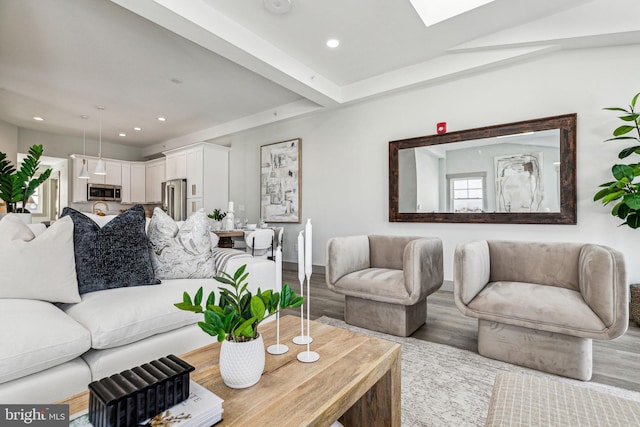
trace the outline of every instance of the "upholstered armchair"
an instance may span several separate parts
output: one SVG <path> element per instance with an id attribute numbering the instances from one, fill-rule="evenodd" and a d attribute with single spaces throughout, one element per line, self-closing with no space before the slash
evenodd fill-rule
<path id="1" fill-rule="evenodd" d="M 478 319 L 478 352 L 484 356 L 535 369 L 581 380 L 590 380 L 592 373 L 592 339 L 610 340 L 623 335 L 628 326 L 628 294 L 624 260 L 621 253 L 608 247 L 591 244 L 493 241 L 477 241 L 457 246 L 454 257 L 454 296 L 456 305 L 463 314 Z"/>
<path id="2" fill-rule="evenodd" d="M 439 289 L 443 282 L 443 260 L 442 241 L 437 238 L 402 236 L 360 235 L 362 236 L 338 237 L 329 240 L 327 246 L 327 262 L 326 281 L 329 288 L 335 292 L 345 295 L 345 322 L 356 326 L 400 336 L 409 336 L 426 322 L 426 297 Z"/>

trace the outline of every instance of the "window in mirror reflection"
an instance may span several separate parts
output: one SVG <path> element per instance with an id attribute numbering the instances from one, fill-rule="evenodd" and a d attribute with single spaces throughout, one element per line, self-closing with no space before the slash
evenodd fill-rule
<path id="1" fill-rule="evenodd" d="M 485 212 L 486 206 L 484 193 L 485 183 L 485 176 L 479 176 L 482 174 L 473 174 L 466 177 L 448 177 L 450 192 L 451 210 L 454 212 Z"/>

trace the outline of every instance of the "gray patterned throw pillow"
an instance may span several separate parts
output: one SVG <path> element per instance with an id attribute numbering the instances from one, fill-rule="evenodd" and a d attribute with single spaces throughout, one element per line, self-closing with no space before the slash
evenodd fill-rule
<path id="1" fill-rule="evenodd" d="M 62 217 L 69 215 L 74 223 L 74 249 L 79 292 L 81 294 L 102 290 L 122 287 L 159 284 L 160 281 L 156 279 L 151 262 L 145 230 L 145 217 L 143 205 L 136 205 L 113 219 L 101 228 L 91 219 L 82 213 L 71 208 L 65 207 L 62 213 Z"/>
<path id="2" fill-rule="evenodd" d="M 152 263 L 156 276 L 161 279 L 200 278 L 212 278 L 216 273 L 215 264 L 211 250 L 211 234 L 210 223 L 204 211 L 198 211 L 192 215 L 179 227 L 177 223 L 161 209 L 156 207 L 147 230 Z"/>

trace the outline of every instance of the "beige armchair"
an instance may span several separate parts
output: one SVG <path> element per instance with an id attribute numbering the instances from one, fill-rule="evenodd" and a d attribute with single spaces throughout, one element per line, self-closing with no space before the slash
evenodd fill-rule
<path id="1" fill-rule="evenodd" d="M 441 239 L 404 236 L 397 236 L 361 235 L 363 236 L 337 237 L 329 240 L 327 246 L 327 262 L 326 281 L 329 288 L 335 292 L 345 294 L 345 322 L 356 326 L 400 336 L 409 336 L 426 322 L 426 297 L 440 288 L 443 282 L 443 256 Z"/>
<path id="2" fill-rule="evenodd" d="M 608 247 L 591 244 L 493 241 L 477 241 L 457 246 L 454 257 L 454 298 L 459 311 L 468 316 L 478 318 L 478 352 L 484 356 L 539 370 L 582 380 L 590 380 L 592 373 L 592 339 L 611 340 L 625 333 L 628 325 L 628 293 L 623 255 Z"/>

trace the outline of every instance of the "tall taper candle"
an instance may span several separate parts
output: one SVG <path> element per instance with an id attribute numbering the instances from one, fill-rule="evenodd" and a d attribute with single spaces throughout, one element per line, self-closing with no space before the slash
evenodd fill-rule
<path id="1" fill-rule="evenodd" d="M 276 250 L 275 257 L 275 265 L 276 269 L 275 276 L 275 287 L 276 291 L 281 292 L 282 286 L 282 252 L 280 247 L 279 246 Z"/>
<path id="2" fill-rule="evenodd" d="M 305 273 L 307 277 L 307 280 L 309 280 L 311 276 L 312 272 L 312 229 L 311 220 L 308 218 L 305 230 Z"/>
<path id="3" fill-rule="evenodd" d="M 230 212 L 234 212 L 234 203 L 233 201 L 229 201 L 228 206 L 228 211 Z"/>
<path id="4" fill-rule="evenodd" d="M 298 277 L 300 284 L 300 296 L 304 298 L 304 282 L 305 278 L 304 265 L 304 244 L 303 231 L 300 231 L 298 237 Z M 300 335 L 293 338 L 293 341 L 295 344 L 302 345 L 306 344 L 308 340 L 304 333 L 304 310 L 305 304 L 303 303 L 300 308 L 301 311 L 300 316 Z"/>
<path id="5" fill-rule="evenodd" d="M 298 237 L 298 277 L 300 282 L 302 283 L 305 277 L 304 252 L 304 244 L 305 246 L 303 235 L 303 231 L 300 231 Z"/>

